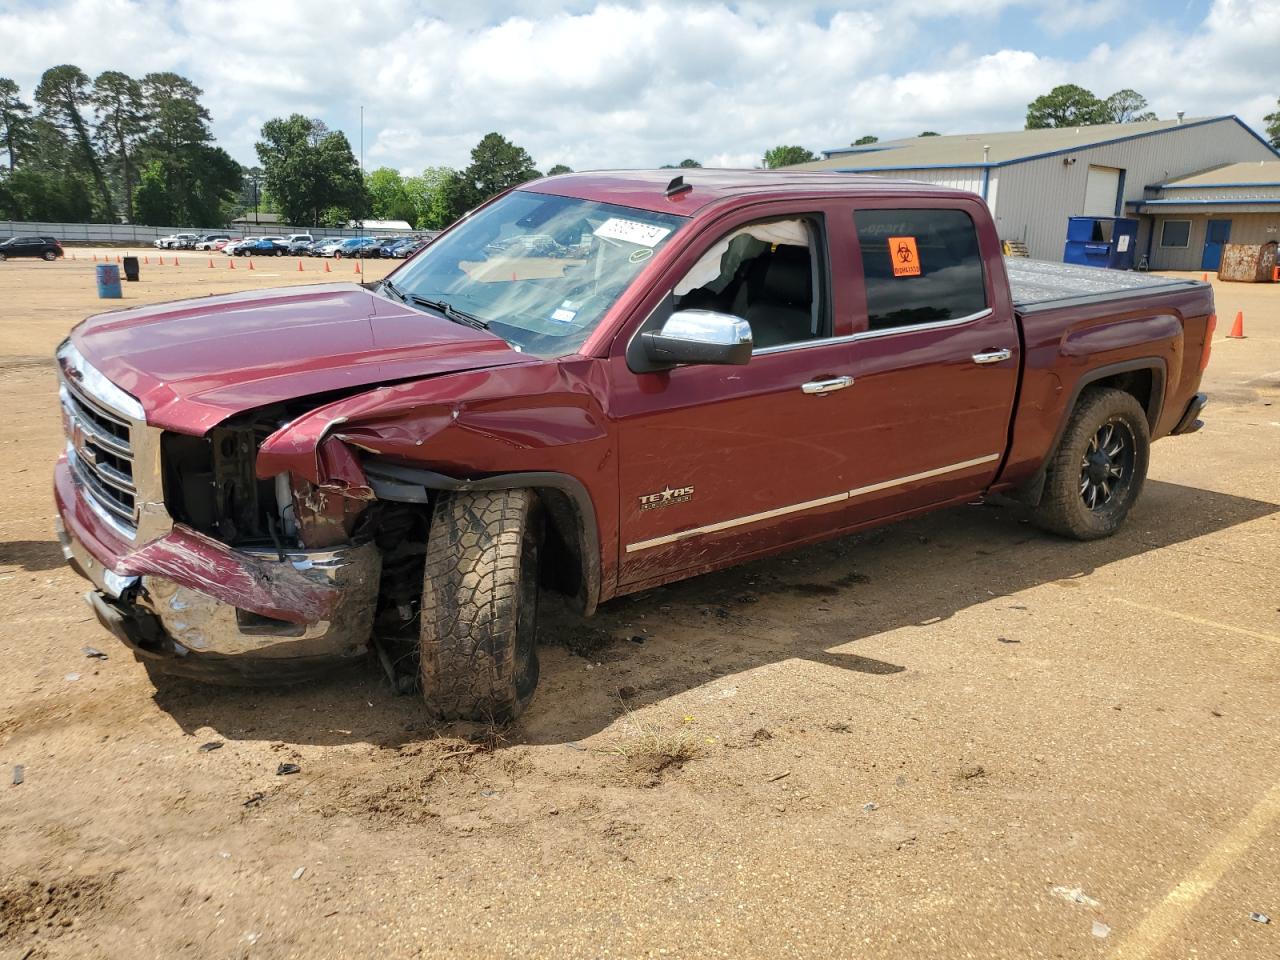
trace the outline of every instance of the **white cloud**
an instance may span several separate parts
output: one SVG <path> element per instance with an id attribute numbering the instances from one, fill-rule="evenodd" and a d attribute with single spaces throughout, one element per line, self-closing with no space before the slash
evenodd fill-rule
<path id="1" fill-rule="evenodd" d="M 834 9 L 826 3 L 579 0 L 575 2 L 472 0 L 466 4 L 416 3 L 411 0 L 221 0 L 205 3 L 128 0 L 62 0 L 46 6 L 0 0 L 0 37 L 6 38 L 4 72 L 31 91 L 44 68 L 72 61 L 92 75 L 103 69 L 177 70 L 204 88 L 219 140 L 242 162 L 254 161 L 253 142 L 264 119 L 296 111 L 320 117 L 358 144 L 360 106 L 365 110 L 365 161 L 404 169 L 466 164 L 470 147 L 486 132 L 496 129 L 527 148 L 540 166 L 564 162 L 575 168 L 651 166 L 692 156 L 708 164 L 749 165 L 775 143 L 799 143 L 815 149 L 841 145 L 866 132 L 886 138 L 933 130 L 970 133 L 1020 126 L 1028 101 L 1060 82 L 1081 82 L 1102 96 L 1124 86 L 1140 90 L 1162 116 L 1237 112 L 1254 125 L 1276 102 L 1275 50 L 1280 48 L 1280 8 L 1250 0 L 1216 0 L 1200 27 L 1187 35 L 1160 28 L 1094 48 L 1076 62 L 1046 54 L 1035 36 L 1019 37 L 1017 47 L 974 39 L 999 34 L 1000 13 L 1029 0 L 853 0 Z M 1116 4 L 1095 2 L 1057 9 L 1072 24 L 1107 23 Z M 978 17 L 979 31 L 960 31 Z"/>
<path id="2" fill-rule="evenodd" d="M 1059 35 L 1077 31 L 1094 30 L 1119 18 L 1131 5 L 1114 0 L 1076 0 L 1069 4 L 1054 4 L 1037 16 L 1037 23 L 1050 34 Z"/>

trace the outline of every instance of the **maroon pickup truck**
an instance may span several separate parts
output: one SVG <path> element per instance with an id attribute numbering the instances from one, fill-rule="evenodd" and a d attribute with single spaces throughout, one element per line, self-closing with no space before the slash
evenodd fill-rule
<path id="1" fill-rule="evenodd" d="M 976 195 L 926 185 L 843 175 L 699 171 L 570 175 L 530 182 L 483 205 L 380 283 L 299 286 L 128 309 L 86 319 L 57 350 L 67 443 L 54 482 L 66 557 L 95 587 L 87 596 L 100 622 L 156 670 L 237 682 L 288 680 L 376 650 L 386 666 L 408 663 L 431 711 L 441 718 L 512 718 L 528 704 L 538 680 L 535 629 L 540 592 L 560 592 L 585 616 L 610 598 L 995 492 L 1022 498 L 1046 530 L 1084 540 L 1116 531 L 1143 488 L 1151 439 L 1195 430 L 1205 397 L 1197 392 L 1215 324 L 1211 288 L 1196 282 L 1004 258 L 988 208 Z"/>

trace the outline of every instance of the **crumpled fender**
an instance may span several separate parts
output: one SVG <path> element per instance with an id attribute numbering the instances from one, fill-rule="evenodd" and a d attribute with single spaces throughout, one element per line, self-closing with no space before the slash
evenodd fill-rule
<path id="1" fill-rule="evenodd" d="M 607 425 L 586 383 L 578 375 L 579 368 L 590 369 L 591 360 L 514 365 L 386 386 L 330 403 L 298 418 L 269 436 L 260 447 L 256 464 L 257 477 L 265 479 L 286 471 L 328 490 L 367 500 L 373 496 L 354 449 L 409 461 L 427 461 L 467 473 L 551 468 L 535 453 L 609 438 Z"/>

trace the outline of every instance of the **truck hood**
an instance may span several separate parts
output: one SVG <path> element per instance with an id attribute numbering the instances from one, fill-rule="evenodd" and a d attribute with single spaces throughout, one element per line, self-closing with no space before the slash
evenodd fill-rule
<path id="1" fill-rule="evenodd" d="M 72 342 L 88 362 L 142 404 L 150 424 L 197 436 L 233 414 L 284 400 L 382 383 L 537 360 L 514 351 L 502 338 L 399 304 L 350 282 L 247 292 L 140 307 L 91 317 L 72 331 Z"/>

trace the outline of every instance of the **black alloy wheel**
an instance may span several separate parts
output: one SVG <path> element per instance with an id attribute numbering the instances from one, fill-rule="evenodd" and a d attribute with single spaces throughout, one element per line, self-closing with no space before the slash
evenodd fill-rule
<path id="1" fill-rule="evenodd" d="M 1132 475 L 1136 448 L 1136 441 L 1127 423 L 1119 417 L 1113 417 L 1100 427 L 1089 442 L 1081 462 L 1080 495 L 1086 507 L 1095 511 L 1106 507 L 1115 497 L 1120 496 Z"/>

